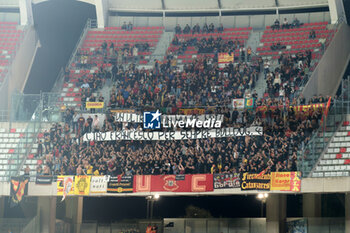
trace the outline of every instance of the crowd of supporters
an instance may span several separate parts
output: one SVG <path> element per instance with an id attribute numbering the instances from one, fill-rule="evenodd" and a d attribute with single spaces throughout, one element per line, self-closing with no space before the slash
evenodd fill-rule
<path id="1" fill-rule="evenodd" d="M 116 85 L 113 87 L 110 99 L 110 106 L 112 109 L 117 108 L 127 108 L 143 106 L 163 107 L 204 106 L 228 105 L 234 98 L 242 98 L 247 90 L 251 90 L 255 86 L 260 70 L 258 62 L 247 63 L 241 62 L 235 65 L 232 63 L 223 69 L 219 68 L 214 59 L 209 57 L 204 57 L 193 60 L 193 62 L 184 66 L 183 72 L 171 66 L 171 58 L 168 58 L 164 63 L 154 70 L 137 69 L 132 66 L 125 70 L 119 69 L 114 78 Z"/>
<path id="2" fill-rule="evenodd" d="M 312 54 L 310 50 L 305 51 L 307 52 L 300 52 L 293 56 L 290 54 L 282 54 L 278 60 L 279 66 L 273 70 L 270 70 L 270 66 L 269 61 L 266 60 L 264 66 L 265 77 L 267 85 L 267 91 L 268 96 L 273 97 L 288 97 L 289 99 L 293 99 L 295 93 L 300 85 L 304 80 L 308 74 L 311 62 Z"/>
<path id="3" fill-rule="evenodd" d="M 144 57 L 144 55 L 140 55 L 146 52 L 150 52 L 150 44 L 146 42 L 144 43 L 137 43 L 133 44 L 125 43 L 117 47 L 113 42 L 104 41 L 100 48 L 93 50 L 92 52 L 79 50 L 77 51 L 76 67 L 89 69 L 96 66 L 100 63 L 101 59 L 105 63 L 111 63 L 126 64 L 129 62 L 134 62 L 138 59 Z"/>
<path id="4" fill-rule="evenodd" d="M 184 39 L 186 38 L 181 37 L 179 38 L 175 36 L 174 40 L 172 42 L 173 45 L 178 46 L 178 48 L 175 52 L 176 55 L 180 55 L 185 53 L 184 52 L 188 49 L 186 48 L 190 46 L 194 46 L 198 49 L 198 53 L 219 53 L 221 52 L 234 53 L 236 49 L 244 48 L 244 44 L 241 44 L 237 39 L 235 40 L 224 40 L 220 37 L 215 38 L 211 37 L 207 39 L 205 38 L 200 39 L 196 38 Z"/>
<path id="5" fill-rule="evenodd" d="M 141 131 L 141 126 L 136 124 L 128 124 L 117 122 L 111 114 L 106 117 L 100 129 L 98 116 L 90 116 L 86 119 L 80 114 L 77 123 L 73 120 L 64 124 L 54 124 L 49 131 L 44 132 L 44 142 L 40 142 L 37 156 L 44 161 L 45 167 L 38 165 L 37 174 L 74 175 L 99 175 L 104 174 L 108 175 L 163 174 L 181 174 L 214 173 L 289 171 L 295 171 L 297 167 L 297 151 L 301 149 L 310 138 L 313 131 L 319 127 L 322 112 L 322 108 L 310 108 L 306 112 L 296 111 L 292 108 L 283 107 L 283 101 L 275 99 L 261 99 L 257 101 L 257 106 L 266 106 L 267 110 L 263 112 L 252 110 L 247 110 L 240 112 L 236 110 L 225 112 L 225 117 L 236 127 L 255 125 L 261 125 L 264 130 L 263 136 L 254 136 L 182 140 L 162 141 L 119 141 L 97 142 L 83 142 L 79 136 L 85 133 L 95 131 L 119 131 L 123 129 L 134 128 Z M 327 102 L 327 98 L 319 97 L 311 99 L 311 103 Z"/>
<path id="6" fill-rule="evenodd" d="M 290 24 L 287 19 L 288 18 L 284 18 L 282 25 L 280 23 L 279 19 L 276 19 L 274 23 L 271 27 L 271 28 L 276 30 L 281 29 L 300 28 L 299 27 L 303 25 L 303 23 L 302 23 L 296 18 L 294 18 L 293 22 Z"/>
<path id="7" fill-rule="evenodd" d="M 183 30 L 179 24 L 175 27 L 175 33 L 178 34 L 188 34 L 193 33 L 191 34 L 208 33 L 214 33 L 215 31 L 215 27 L 213 23 L 212 23 L 208 26 L 206 22 L 201 29 L 198 23 L 196 25 L 195 24 L 191 30 L 191 28 L 187 23 Z M 216 28 L 216 31 L 220 33 L 224 31 L 223 25 L 221 23 L 220 26 Z"/>
<path id="8" fill-rule="evenodd" d="M 146 108 L 157 109 L 161 108 L 169 114 L 176 114 L 179 108 L 194 106 L 206 108 L 216 105 L 214 113 L 224 115 L 224 126 L 243 127 L 254 125 L 262 126 L 264 130 L 263 136 L 255 136 L 159 141 L 129 141 L 83 142 L 81 136 L 88 132 L 103 131 L 118 131 L 128 129 L 142 130 L 141 124 L 121 123 L 116 121 L 111 113 L 106 114 L 105 119 L 99 119 L 98 115 L 93 115 L 86 118 L 71 109 L 65 111 L 63 124 L 54 124 L 39 142 L 37 157 L 44 161 L 44 167 L 38 165 L 37 174 L 73 175 L 92 174 L 97 175 L 174 174 L 218 173 L 250 172 L 291 171 L 297 170 L 297 151 L 303 148 L 310 138 L 313 131 L 319 127 L 323 109 L 310 108 L 305 112 L 288 107 L 306 104 L 305 99 L 301 96 L 297 99 L 294 94 L 298 86 L 308 72 L 311 61 L 311 51 L 305 53 L 298 53 L 294 58 L 290 55 L 282 55 L 278 60 L 279 66 L 272 70 L 270 62 L 258 58 L 251 61 L 243 59 L 235 64 L 231 63 L 222 69 L 218 66 L 216 57 L 204 56 L 195 59 L 180 70 L 173 62 L 173 56 L 169 54 L 163 63 L 156 63 L 152 70 L 138 69 L 133 65 L 126 67 L 118 65 L 118 61 L 110 60 L 104 62 L 115 64 L 110 67 L 102 66 L 93 76 L 80 78 L 83 104 L 86 99 L 104 101 L 102 96 L 96 97 L 91 94 L 99 89 L 108 78 L 113 84 L 108 106 L 112 109 L 125 108 L 140 110 Z M 183 52 L 189 46 L 196 46 L 200 53 L 233 52 L 241 47 L 238 41 L 224 41 L 220 39 L 199 40 L 194 39 L 186 40 L 176 38 L 173 42 Z M 255 107 L 266 107 L 265 111 L 230 108 L 233 98 L 255 97 Z M 267 88 L 265 97 L 259 99 L 256 92 L 252 92 L 259 75 L 264 70 Z M 214 24 L 201 28 L 197 25 L 191 30 L 188 25 L 182 30 L 178 25 L 175 33 L 203 33 L 215 31 Z M 313 97 L 310 103 L 324 103 L 329 99 L 322 97 Z M 104 43 L 99 51 L 104 55 L 108 52 L 108 45 Z M 300 26 L 300 22 L 293 22 L 292 26 Z M 217 31 L 224 31 L 220 26 Z"/>

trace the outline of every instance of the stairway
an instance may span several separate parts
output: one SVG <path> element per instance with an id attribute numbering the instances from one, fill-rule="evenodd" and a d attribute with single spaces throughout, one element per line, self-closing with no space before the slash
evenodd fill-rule
<path id="1" fill-rule="evenodd" d="M 250 47 L 249 46 L 252 48 L 252 51 L 256 52 L 256 50 L 260 43 L 260 39 L 263 33 L 263 30 L 252 30 L 250 33 L 250 35 L 246 43 L 246 47 Z"/>
<path id="2" fill-rule="evenodd" d="M 254 89 L 252 90 L 255 91 L 256 91 L 258 95 L 258 98 L 263 98 L 263 96 L 265 92 L 267 86 L 265 78 L 264 72 L 260 72 L 259 76 Z"/>
<path id="3" fill-rule="evenodd" d="M 34 129 L 28 127 L 28 123 L 14 123 L 10 124 L 6 122 L 2 122 L 0 126 L 0 181 L 7 181 L 10 176 L 15 176 L 24 158 L 29 150 L 31 150 L 31 146 L 35 139 Z"/>
<path id="4" fill-rule="evenodd" d="M 319 128 L 318 132 L 314 134 L 314 135 L 304 149 L 301 156 L 299 156 L 298 161 L 299 170 L 303 172 L 303 177 L 310 177 L 308 176 L 317 177 L 323 177 L 323 172 L 320 172 L 323 168 L 320 170 L 319 165 L 323 164 L 322 159 L 327 158 L 329 153 L 334 153 L 335 150 L 329 148 L 334 147 L 333 144 L 336 134 L 337 129 L 342 131 L 342 128 L 338 129 L 339 125 L 342 121 L 342 115 L 337 115 L 329 114 L 327 118 L 327 123 L 323 133 L 323 128 Z M 350 141 L 350 136 L 348 140 Z M 350 132 L 350 126 L 349 129 Z M 350 148 L 350 142 L 349 146 Z M 350 171 L 350 165 L 349 168 Z M 329 176 L 329 174 L 326 175 Z"/>
<path id="5" fill-rule="evenodd" d="M 172 41 L 174 37 L 175 33 L 172 31 L 170 32 L 164 32 L 159 40 L 157 45 L 154 51 L 150 57 L 150 60 L 149 65 L 152 65 L 152 67 L 155 63 L 154 59 L 155 60 L 163 60 L 163 59 L 166 54 L 166 52 Z"/>
<path id="6" fill-rule="evenodd" d="M 328 146 L 325 150 L 317 164 L 313 170 L 311 176 L 314 177 L 324 177 L 345 176 L 349 176 L 350 172 L 350 126 L 349 122 L 350 118 L 350 115 L 348 115 L 345 120 L 335 133 L 330 142 Z"/>

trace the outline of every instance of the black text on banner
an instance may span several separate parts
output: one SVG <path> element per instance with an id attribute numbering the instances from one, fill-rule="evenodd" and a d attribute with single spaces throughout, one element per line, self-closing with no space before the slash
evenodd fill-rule
<path id="1" fill-rule="evenodd" d="M 214 189 L 218 189 L 235 188 L 240 188 L 240 180 L 239 173 L 234 173 L 236 174 L 214 174 L 213 177 L 213 182 Z"/>
<path id="2" fill-rule="evenodd" d="M 119 176 L 115 177 L 110 177 L 110 179 L 107 186 L 107 193 L 132 193 L 133 191 L 133 176 Z"/>
<path id="3" fill-rule="evenodd" d="M 255 190 L 268 191 L 270 190 L 270 186 L 271 176 L 270 174 L 247 173 L 242 173 L 241 176 L 241 189 L 242 191 L 249 190 Z"/>

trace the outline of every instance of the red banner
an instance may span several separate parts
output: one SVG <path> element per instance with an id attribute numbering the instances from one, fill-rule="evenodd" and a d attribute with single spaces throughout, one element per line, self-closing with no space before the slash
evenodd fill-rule
<path id="1" fill-rule="evenodd" d="M 195 175 L 138 175 L 134 176 L 133 192 L 204 192 L 213 191 L 213 174 L 197 174 Z"/>
<path id="2" fill-rule="evenodd" d="M 321 104 L 302 105 L 294 106 L 289 106 L 289 107 L 294 109 L 295 113 L 302 113 L 305 115 L 318 109 L 319 108 L 325 109 L 325 104 L 323 103 L 319 103 Z M 258 106 L 256 109 L 257 113 L 259 110 L 262 114 L 263 119 L 264 118 L 266 117 L 265 114 L 268 109 L 269 108 L 273 113 L 278 107 L 282 111 L 284 107 L 281 105 L 279 106 L 268 106 L 270 107 L 264 106 Z"/>

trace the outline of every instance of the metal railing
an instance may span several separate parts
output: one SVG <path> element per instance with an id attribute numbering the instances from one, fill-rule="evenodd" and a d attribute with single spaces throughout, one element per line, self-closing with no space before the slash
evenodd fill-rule
<path id="1" fill-rule="evenodd" d="M 35 217 L 24 227 L 24 229 L 20 232 L 23 233 L 36 233 L 40 232 L 40 215 L 39 215 Z"/>
<path id="2" fill-rule="evenodd" d="M 342 95 L 338 98 L 333 98 L 329 111 L 327 116 L 323 115 L 324 120 L 319 128 L 314 132 L 309 140 L 306 145 L 301 145 L 301 149 L 298 154 L 298 170 L 302 172 L 302 176 L 306 177 L 310 176 L 313 170 L 326 149 L 345 118 L 350 112 L 350 84 L 350 78 L 342 81 L 341 88 L 342 86 Z"/>
<path id="3" fill-rule="evenodd" d="M 89 18 L 86 23 L 78 40 L 68 61 L 65 67 L 62 67 L 59 72 L 55 82 L 51 91 L 54 92 L 60 92 L 62 88 L 64 82 L 65 70 L 66 68 L 70 68 L 70 67 L 72 63 L 75 58 L 79 48 L 81 45 L 89 29 L 96 28 L 97 25 L 96 20 L 92 19 Z"/>
<path id="4" fill-rule="evenodd" d="M 0 83 L 0 85 L 6 81 L 8 79 L 9 79 L 12 73 L 12 63 L 14 59 L 15 59 L 19 49 L 23 41 L 27 34 L 28 30 L 28 28 L 32 26 L 33 25 L 25 25 L 22 30 L 22 33 L 21 33 L 19 38 L 15 46 L 15 49 L 13 53 L 15 54 L 15 55 L 10 57 L 8 64 L 9 64 L 7 73 L 5 75 L 4 81 Z"/>
<path id="5" fill-rule="evenodd" d="M 0 218 L 0 232 L 8 233 L 6 232 L 20 233 L 24 230 L 26 225 L 30 222 L 30 219 L 24 218 Z"/>

